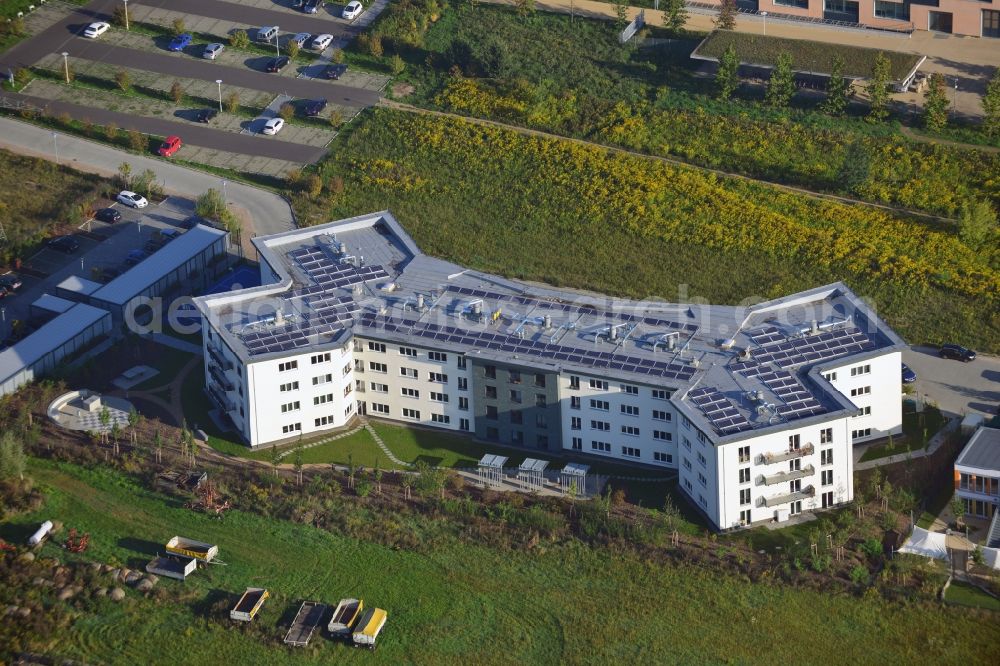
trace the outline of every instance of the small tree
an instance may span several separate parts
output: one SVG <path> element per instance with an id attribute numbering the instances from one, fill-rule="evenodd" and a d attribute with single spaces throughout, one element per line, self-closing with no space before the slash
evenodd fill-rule
<path id="1" fill-rule="evenodd" d="M 924 96 L 924 123 L 926 128 L 931 131 L 940 131 L 946 127 L 948 120 L 948 101 L 945 86 L 945 79 L 942 74 L 935 72 L 930 77 L 929 84 Z"/>
<path id="2" fill-rule="evenodd" d="M 372 34 L 369 39 L 368 48 L 370 55 L 376 58 L 381 58 L 384 52 L 381 35 L 377 34 Z"/>
<path id="3" fill-rule="evenodd" d="M 982 103 L 984 111 L 983 124 L 983 129 L 987 135 L 993 138 L 1000 137 L 1000 67 L 998 67 L 993 76 L 987 85 L 983 98 Z"/>
<path id="4" fill-rule="evenodd" d="M 107 140 L 111 142 L 114 142 L 118 135 L 118 128 L 113 122 L 109 122 L 104 128 L 104 133 Z"/>
<path id="5" fill-rule="evenodd" d="M 296 446 L 293 466 L 296 474 L 297 484 L 301 486 L 302 482 L 302 477 L 303 465 L 302 454 L 301 439 L 299 445 Z"/>
<path id="6" fill-rule="evenodd" d="M 792 59 L 790 53 L 782 52 L 779 56 L 775 67 L 772 72 L 768 85 L 765 98 L 767 104 L 774 108 L 787 108 L 795 92 L 794 79 L 792 68 Z"/>
<path id="7" fill-rule="evenodd" d="M 289 103 L 283 103 L 279 109 L 278 115 L 287 122 L 294 117 L 295 113 L 295 108 L 293 104 Z"/>
<path id="8" fill-rule="evenodd" d="M 0 435 L 0 479 L 6 480 L 16 477 L 22 481 L 26 463 L 26 456 L 24 450 L 23 444 L 12 432 L 8 431 Z"/>
<path id="9" fill-rule="evenodd" d="M 184 89 L 182 85 L 179 81 L 175 80 L 172 84 L 169 93 L 170 97 L 175 103 L 180 104 L 184 97 Z"/>
<path id="10" fill-rule="evenodd" d="M 718 68 L 715 79 L 717 90 L 717 97 L 721 100 L 728 100 L 736 90 L 739 84 L 738 72 L 739 64 L 739 60 L 734 46 L 730 44 L 723 53 L 719 60 Z"/>
<path id="11" fill-rule="evenodd" d="M 964 500 L 955 493 L 950 503 L 950 508 L 955 518 L 956 526 L 961 526 L 964 522 L 964 518 L 966 510 Z"/>
<path id="12" fill-rule="evenodd" d="M 294 41 L 290 41 L 286 46 L 286 53 L 292 61 L 299 55 L 301 48 L 298 42 Z"/>
<path id="13" fill-rule="evenodd" d="M 339 128 L 343 123 L 343 115 L 338 109 L 334 109 L 330 111 L 328 119 L 331 125 L 335 128 Z"/>
<path id="14" fill-rule="evenodd" d="M 345 57 L 342 49 L 336 47 L 331 54 L 331 62 L 335 64 L 343 64 Z"/>
<path id="15" fill-rule="evenodd" d="M 135 408 L 131 407 L 127 417 L 129 429 L 130 441 L 134 446 L 137 440 L 136 429 L 139 424 L 141 417 Z"/>
<path id="16" fill-rule="evenodd" d="M 989 246 L 996 230 L 998 225 L 997 215 L 992 205 L 987 200 L 974 200 L 963 204 L 959 218 L 959 230 L 961 240 L 969 247 L 975 250 L 979 250 Z"/>
<path id="17" fill-rule="evenodd" d="M 127 92 L 131 89 L 131 75 L 125 70 L 120 70 L 114 75 L 114 79 L 117 85 L 122 91 Z"/>
<path id="18" fill-rule="evenodd" d="M 162 463 L 162 437 L 159 428 L 157 428 L 154 433 L 153 440 L 153 445 L 156 452 L 156 458 L 158 463 Z"/>
<path id="19" fill-rule="evenodd" d="M 235 218 L 229 210 L 228 206 L 221 193 L 216 188 L 211 188 L 196 199 L 195 211 L 198 216 L 219 221 L 228 228 L 235 223 Z"/>
<path id="20" fill-rule="evenodd" d="M 275 477 L 279 476 L 278 475 L 278 466 L 281 460 L 281 456 L 277 449 L 276 445 L 272 444 L 270 448 L 270 461 L 273 471 Z"/>
<path id="21" fill-rule="evenodd" d="M 846 110 L 848 102 L 847 93 L 848 82 L 844 75 L 845 63 L 844 58 L 838 53 L 834 58 L 827 89 L 827 97 L 821 105 L 821 110 L 825 113 L 832 116 L 842 116 Z"/>
<path id="22" fill-rule="evenodd" d="M 616 17 L 616 29 L 619 31 L 623 30 L 628 23 L 628 0 L 614 0 L 614 5 Z"/>
<path id="23" fill-rule="evenodd" d="M 237 29 L 232 32 L 229 37 L 229 42 L 230 46 L 236 49 L 246 49 L 249 45 L 249 37 L 246 31 L 241 29 Z"/>
<path id="24" fill-rule="evenodd" d="M 872 123 L 883 122 L 889 115 L 889 87 L 891 71 L 891 64 L 889 60 L 883 53 L 879 52 L 876 56 L 873 68 L 873 75 L 866 88 L 869 96 L 870 111 L 866 118 L 867 121 Z"/>
<path id="25" fill-rule="evenodd" d="M 240 103 L 240 99 L 239 94 L 234 91 L 227 94 L 224 99 L 224 107 L 227 112 L 234 113 L 239 109 Z"/>
<path id="26" fill-rule="evenodd" d="M 112 23 L 119 27 L 125 27 L 127 22 L 127 9 L 122 5 L 116 5 L 112 15 Z"/>
<path id="27" fill-rule="evenodd" d="M 735 0 L 722 0 L 721 3 L 719 13 L 715 21 L 716 28 L 722 30 L 734 30 L 736 25 L 736 18 L 737 8 Z"/>
<path id="28" fill-rule="evenodd" d="M 678 35 L 683 33 L 689 16 L 684 0 L 666 0 L 666 6 L 663 15 L 663 26 L 673 34 Z"/>
<path id="29" fill-rule="evenodd" d="M 129 145 L 133 150 L 141 152 L 146 150 L 147 146 L 147 139 L 142 133 L 134 129 L 130 129 L 127 133 Z"/>
<path id="30" fill-rule="evenodd" d="M 183 18 L 177 18 L 172 21 L 171 30 L 174 37 L 178 36 L 186 32 L 186 26 L 185 22 Z"/>
<path id="31" fill-rule="evenodd" d="M 389 65 L 391 73 L 395 76 L 397 76 L 402 73 L 405 69 L 405 63 L 401 57 L 397 54 L 394 54 L 390 60 Z"/>
<path id="32" fill-rule="evenodd" d="M 313 173 L 306 180 L 305 190 L 311 199 L 316 199 L 321 194 L 323 186 L 322 178 L 317 174 Z"/>
<path id="33" fill-rule="evenodd" d="M 517 14 L 522 17 L 525 17 L 535 12 L 535 0 L 515 0 L 515 5 Z"/>

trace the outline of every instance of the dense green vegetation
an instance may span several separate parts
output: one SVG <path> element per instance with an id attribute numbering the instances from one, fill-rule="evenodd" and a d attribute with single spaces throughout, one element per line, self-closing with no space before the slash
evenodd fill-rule
<path id="1" fill-rule="evenodd" d="M 696 62 L 689 57 L 698 39 L 674 39 L 651 48 L 618 45 L 612 23 L 541 13 L 525 17 L 496 6 L 462 5 L 447 10 L 423 32 L 402 30 L 393 23 L 378 22 L 374 30 L 386 44 L 386 53 L 400 51 L 408 66 L 402 77 L 417 89 L 406 101 L 468 115 L 496 119 L 569 136 L 584 138 L 761 178 L 952 216 L 971 198 L 1000 202 L 1000 155 L 909 141 L 896 125 L 863 122 L 864 105 L 851 105 L 848 117 L 834 117 L 818 112 L 818 96 L 796 95 L 791 109 L 768 108 L 758 103 L 762 90 L 748 88 L 738 93 L 738 99 L 725 102 L 714 99 L 714 81 L 698 75 Z M 419 3 L 407 3 L 413 13 Z"/>
<path id="2" fill-rule="evenodd" d="M 917 602 L 887 602 L 875 594 L 861 599 L 764 582 L 757 583 L 684 564 L 642 559 L 631 553 L 584 546 L 576 542 L 543 540 L 533 546 L 511 550 L 469 544 L 429 530 L 428 520 L 403 511 L 393 523 L 369 524 L 373 537 L 391 532 L 407 538 L 407 547 L 399 550 L 368 539 L 236 511 L 220 521 L 188 510 L 112 471 L 32 460 L 31 471 L 44 490 L 45 508 L 0 525 L 0 536 L 17 542 L 39 521 L 51 516 L 92 535 L 88 559 L 140 567 L 175 533 L 216 543 L 226 565 L 200 570 L 183 585 L 164 579 L 151 599 L 131 592 L 122 604 L 89 597 L 76 603 L 56 641 L 37 635 L 53 654 L 99 663 L 132 664 L 169 653 L 189 663 L 328 663 L 331 659 L 385 663 L 512 663 L 604 663 L 624 659 L 648 663 L 726 661 L 773 663 L 774 659 L 823 661 L 833 654 L 848 661 L 932 660 L 951 663 L 981 663 L 1000 647 L 990 614 Z M 308 650 L 287 649 L 278 642 L 302 598 L 333 602 L 348 594 L 388 609 L 389 620 L 378 652 L 373 654 L 336 645 L 317 634 Z M 251 627 L 234 628 L 226 615 L 247 585 L 267 586 L 273 595 Z M 774 640 L 765 653 L 758 650 L 761 630 L 779 626 L 787 636 L 809 636 L 809 640 Z M 360 504 L 342 521 L 358 534 L 373 516 Z M 60 607 L 51 589 L 32 587 L 32 596 Z M 0 602 L 19 600 L 23 590 L 1 586 Z M 76 558 L 50 543 L 41 555 Z M 4 624 L 6 636 L 17 636 L 18 619 Z"/>
<path id="3" fill-rule="evenodd" d="M 641 298 L 655 296 L 674 302 L 695 296 L 730 304 L 754 295 L 767 298 L 841 279 L 874 301 L 883 315 L 912 343 L 957 338 L 986 350 L 1000 345 L 996 248 L 977 253 L 961 244 L 954 233 L 868 209 L 814 200 L 748 182 L 716 178 L 695 170 L 554 139 L 539 138 L 451 119 L 378 109 L 337 146 L 321 171 L 328 183 L 340 183 L 318 198 L 299 197 L 295 202 L 299 219 L 311 224 L 387 207 L 395 212 L 426 252 L 487 271 Z"/>
<path id="4" fill-rule="evenodd" d="M 951 603 L 959 605 L 977 608 L 982 608 L 993 611 L 1000 611 L 1000 599 L 989 595 L 978 588 L 964 582 L 956 581 L 951 584 L 945 594 L 945 600 Z"/>
<path id="5" fill-rule="evenodd" d="M 819 73 L 831 73 L 835 56 L 844 58 L 846 75 L 868 78 L 872 76 L 875 58 L 879 51 L 875 49 L 730 31 L 715 31 L 709 35 L 696 51 L 698 55 L 715 58 L 719 58 L 729 45 L 733 45 L 743 63 L 773 66 L 783 52 L 792 56 L 794 70 Z M 891 65 L 891 77 L 898 81 L 910 73 L 919 60 L 919 55 L 890 51 L 883 51 Z"/>

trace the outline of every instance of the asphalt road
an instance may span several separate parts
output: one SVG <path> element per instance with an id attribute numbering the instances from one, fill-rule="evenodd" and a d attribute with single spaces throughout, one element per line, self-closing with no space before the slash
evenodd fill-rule
<path id="1" fill-rule="evenodd" d="M 321 20 L 288 7 L 274 10 L 258 8 L 232 2 L 216 0 L 131 0 L 131 4 L 137 4 L 221 20 L 239 20 L 239 22 L 261 26 L 279 26 L 282 32 L 308 32 L 313 34 L 326 33 L 338 37 L 344 35 L 353 35 L 358 31 L 349 25 L 326 20 Z M 109 15 L 117 1 L 113 0 L 106 4 Z"/>
<path id="2" fill-rule="evenodd" d="M 251 218 L 252 227 L 244 230 L 244 236 L 273 234 L 295 228 L 295 220 L 288 202 L 276 194 L 241 183 L 230 182 L 224 185 L 222 180 L 204 172 L 177 165 L 158 158 L 139 156 L 102 144 L 71 136 L 60 135 L 57 142 L 60 163 L 85 171 L 107 176 L 115 175 L 121 163 L 129 163 L 134 174 L 149 168 L 155 172 L 167 192 L 193 200 L 210 188 L 226 190 L 228 201 L 245 210 Z M 22 154 L 31 155 L 51 160 L 55 159 L 55 148 L 51 131 L 15 119 L 0 117 L 0 147 Z"/>
<path id="3" fill-rule="evenodd" d="M 915 347 L 903 352 L 903 360 L 919 377 L 912 386 L 918 395 L 925 396 L 936 403 L 944 411 L 956 415 L 973 412 L 992 415 L 1000 404 L 1000 358 L 979 354 L 976 360 L 968 363 L 938 357 L 937 347 Z"/>
<path id="4" fill-rule="evenodd" d="M 75 118 L 88 118 L 98 126 L 113 123 L 120 128 L 137 130 L 143 133 L 161 136 L 179 135 L 184 143 L 222 151 L 252 155 L 295 162 L 316 162 L 326 154 L 325 148 L 287 142 L 274 137 L 257 134 L 247 134 L 218 130 L 196 123 L 140 116 L 70 103 L 50 100 L 19 94 L 7 94 L 8 98 L 18 98 L 40 107 L 47 108 L 51 116 L 66 113 Z M 183 146 L 179 155 L 183 157 Z"/>

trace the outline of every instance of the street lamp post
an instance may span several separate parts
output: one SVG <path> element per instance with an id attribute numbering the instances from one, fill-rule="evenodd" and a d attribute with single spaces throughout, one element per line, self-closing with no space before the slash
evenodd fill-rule
<path id="1" fill-rule="evenodd" d="M 227 187 L 227 182 L 224 178 L 222 181 L 223 192 L 223 196 L 224 202 L 228 202 Z"/>
<path id="2" fill-rule="evenodd" d="M 766 36 L 766 18 L 768 14 L 768 12 L 764 11 L 760 13 L 763 19 L 763 35 Z"/>
<path id="3" fill-rule="evenodd" d="M 221 87 L 222 79 L 217 79 L 216 82 L 218 86 L 219 111 L 222 112 L 222 100 Z"/>
<path id="4" fill-rule="evenodd" d="M 68 65 L 68 52 L 63 51 L 61 55 L 63 56 L 64 62 L 64 71 L 66 83 L 70 83 L 70 79 Z"/>
<path id="5" fill-rule="evenodd" d="M 54 146 L 55 158 L 56 164 L 59 165 L 60 163 L 57 139 L 58 135 L 55 131 L 52 134 Z"/>
<path id="6" fill-rule="evenodd" d="M 279 39 L 279 26 L 275 26 L 275 40 L 276 52 L 276 56 L 280 56 Z"/>
<path id="7" fill-rule="evenodd" d="M 129 23 L 128 4 L 128 0 L 123 0 L 124 4 L 125 14 L 125 25 L 127 32 L 130 28 Z"/>
<path id="8" fill-rule="evenodd" d="M 954 84 L 952 96 L 952 112 L 954 116 L 957 116 L 956 100 L 957 92 L 959 88 L 959 81 L 958 77 L 954 77 Z"/>

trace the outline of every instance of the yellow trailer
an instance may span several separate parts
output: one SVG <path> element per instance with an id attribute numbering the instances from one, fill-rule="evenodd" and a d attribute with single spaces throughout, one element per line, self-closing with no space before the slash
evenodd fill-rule
<path id="1" fill-rule="evenodd" d="M 269 596 L 268 590 L 261 588 L 255 588 L 249 587 L 244 593 L 236 605 L 231 611 L 230 616 L 232 620 L 250 622 L 259 611 L 265 601 Z"/>
<path id="2" fill-rule="evenodd" d="M 354 628 L 352 636 L 353 643 L 357 646 L 371 649 L 375 649 L 375 643 L 379 634 L 384 626 L 387 618 L 387 611 L 377 608 L 373 608 L 364 611 Z"/>
<path id="3" fill-rule="evenodd" d="M 212 561 L 218 554 L 218 546 L 185 538 L 179 536 L 175 536 L 168 541 L 165 548 L 168 553 L 179 555 L 207 563 Z"/>

